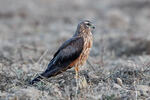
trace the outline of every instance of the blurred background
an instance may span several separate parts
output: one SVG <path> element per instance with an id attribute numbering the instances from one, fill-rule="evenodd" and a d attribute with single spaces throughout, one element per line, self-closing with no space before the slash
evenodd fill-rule
<path id="1" fill-rule="evenodd" d="M 27 45 L 33 47 L 33 46 L 38 46 L 36 49 L 44 50 L 49 49 L 53 49 L 53 46 L 59 47 L 54 43 L 60 43 L 73 35 L 76 29 L 78 23 L 82 20 L 86 19 L 90 20 L 95 24 L 96 28 L 94 32 L 94 36 L 95 46 L 96 49 L 91 53 L 97 55 L 101 49 L 96 47 L 103 45 L 100 42 L 101 39 L 105 40 L 107 38 L 112 38 L 114 39 L 109 39 L 108 44 L 105 44 L 105 48 L 108 45 L 113 49 L 118 48 L 119 44 L 114 47 L 112 43 L 116 43 L 121 37 L 125 42 L 129 41 L 125 38 L 132 38 L 149 39 L 150 25 L 149 20 L 150 22 L 150 11 L 149 13 L 150 6 L 150 2 L 147 0 L 125 0 L 127 1 L 119 0 L 95 0 L 93 1 L 87 0 L 74 1 L 64 0 L 9 0 L 1 0 L 0 3 L 0 44 L 1 42 L 0 49 L 0 54 L 6 56 L 12 56 L 16 55 L 14 50 L 23 45 Z M 116 51 L 119 55 L 125 51 Z M 30 50 L 26 56 L 33 54 L 35 56 L 33 53 L 29 54 Z M 125 48 L 119 48 L 117 49 L 127 49 Z M 143 53 L 144 51 L 140 52 Z M 145 52 L 149 53 L 148 51 Z M 122 41 L 118 42 L 119 43 Z"/>
<path id="2" fill-rule="evenodd" d="M 65 99 L 70 98 L 74 98 L 74 96 L 70 96 L 75 93 L 73 88 L 67 92 L 68 86 L 76 87 L 70 83 L 74 83 L 73 75 L 68 79 L 70 72 L 66 72 L 66 74 L 54 78 L 48 88 L 54 88 L 57 90 L 53 94 L 44 87 L 44 91 L 49 93 L 41 96 L 41 87 L 37 88 L 28 86 L 24 84 L 38 73 L 44 70 L 55 52 L 62 43 L 73 35 L 79 22 L 86 19 L 92 21 L 96 27 L 94 31 L 94 42 L 92 50 L 90 54 L 89 61 L 90 64 L 86 64 L 81 70 L 81 73 L 85 73 L 88 77 L 87 81 L 90 80 L 93 85 L 91 90 L 96 92 L 89 96 L 90 93 L 84 93 L 84 90 L 79 94 L 86 94 L 85 98 L 96 99 L 100 98 L 107 99 L 107 97 L 114 98 L 118 98 L 122 99 L 127 98 L 134 99 L 141 98 L 141 93 L 134 90 L 143 91 L 143 98 L 147 98 L 150 97 L 150 90 L 144 90 L 143 87 L 146 89 L 150 87 L 150 72 L 149 68 L 150 54 L 150 0 L 0 0 L 0 70 L 0 86 L 0 93 L 3 93 L 0 98 L 10 97 L 14 99 L 16 95 L 19 98 L 25 98 L 36 99 L 29 92 L 25 92 L 25 87 L 28 87 L 27 91 L 34 91 L 43 98 L 51 98 L 48 96 L 59 99 L 61 98 Z M 123 83 L 123 85 L 131 91 L 125 90 L 120 86 L 115 91 L 114 86 L 116 86 L 118 76 Z M 59 78 L 64 79 L 65 83 L 60 84 Z M 95 71 L 90 68 L 91 64 L 96 69 Z M 131 71 L 140 72 L 135 75 Z M 64 86 L 61 90 L 55 88 Z M 106 81 L 102 81 L 106 77 L 108 77 Z M 71 69 L 71 73 L 74 73 L 73 69 Z M 142 74 L 146 75 L 148 76 L 139 76 Z M 108 82 L 113 82 L 113 86 Z M 23 97 L 23 93 L 28 96 Z M 119 92 L 123 91 L 124 95 Z M 134 87 L 136 83 L 137 88 Z M 18 88 L 11 88 L 15 86 Z M 62 96 L 55 96 L 56 94 Z M 82 99 L 82 96 L 78 97 Z"/>

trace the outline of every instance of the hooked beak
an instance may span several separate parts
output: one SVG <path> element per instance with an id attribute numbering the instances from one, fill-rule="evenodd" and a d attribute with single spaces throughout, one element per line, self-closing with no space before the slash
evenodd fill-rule
<path id="1" fill-rule="evenodd" d="M 92 23 L 91 25 L 91 28 L 94 29 L 95 29 L 95 27 Z"/>
<path id="2" fill-rule="evenodd" d="M 95 26 L 92 26 L 92 29 L 95 29 Z"/>

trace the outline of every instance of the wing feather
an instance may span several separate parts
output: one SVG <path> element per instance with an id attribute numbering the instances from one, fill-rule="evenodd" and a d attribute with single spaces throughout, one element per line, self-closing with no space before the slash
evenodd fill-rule
<path id="1" fill-rule="evenodd" d="M 84 41 L 82 37 L 74 37 L 64 43 L 58 50 L 55 54 L 53 58 L 50 62 L 46 70 L 42 73 L 41 74 L 41 75 L 33 79 L 30 83 L 30 84 L 34 84 L 36 82 L 40 81 L 40 79 L 42 79 L 44 77 L 48 78 L 56 75 L 61 73 L 66 70 L 72 67 L 73 66 L 69 66 L 72 62 L 78 58 L 82 52 L 84 44 Z"/>
<path id="2" fill-rule="evenodd" d="M 68 69 L 68 67 L 72 67 L 70 66 L 69 66 L 72 62 L 78 58 L 82 52 L 84 44 L 84 42 L 83 37 L 75 37 L 71 38 L 72 39 L 66 41 L 58 50 L 55 54 L 53 58 L 50 62 L 48 66 L 48 67 L 44 73 L 49 73 L 48 75 L 44 75 L 43 73 L 43 75 L 48 77 L 51 76 L 50 73 L 53 74 L 53 70 L 55 69 L 57 69 L 57 71 L 55 70 L 55 73 L 60 73 L 60 71 Z"/>

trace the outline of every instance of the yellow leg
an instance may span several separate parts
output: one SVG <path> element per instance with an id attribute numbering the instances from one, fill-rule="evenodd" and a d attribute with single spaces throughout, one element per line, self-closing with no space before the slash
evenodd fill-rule
<path id="1" fill-rule="evenodd" d="M 75 78 L 79 78 L 79 74 L 77 73 L 79 73 L 79 69 L 77 65 L 75 68 L 75 74 L 76 74 Z"/>
<path id="2" fill-rule="evenodd" d="M 79 74 L 79 69 L 77 65 L 75 68 L 75 72 L 76 76 L 75 74 L 76 82 L 76 94 L 78 94 L 79 90 L 79 76 L 78 72 Z"/>

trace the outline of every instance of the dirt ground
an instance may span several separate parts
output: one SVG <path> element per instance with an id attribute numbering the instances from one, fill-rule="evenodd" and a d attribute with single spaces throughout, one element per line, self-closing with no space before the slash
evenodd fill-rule
<path id="1" fill-rule="evenodd" d="M 150 100 L 150 0 L 0 0 L 0 100 Z M 27 83 L 38 74 L 44 71 L 55 52 L 62 43 L 73 35 L 79 22 L 85 19 L 89 19 L 95 24 L 96 28 L 94 31 L 94 44 L 87 62 L 84 66 L 80 68 L 80 88 L 77 94 L 76 93 L 75 73 L 73 68 L 57 76 L 38 83 L 32 86 Z"/>

